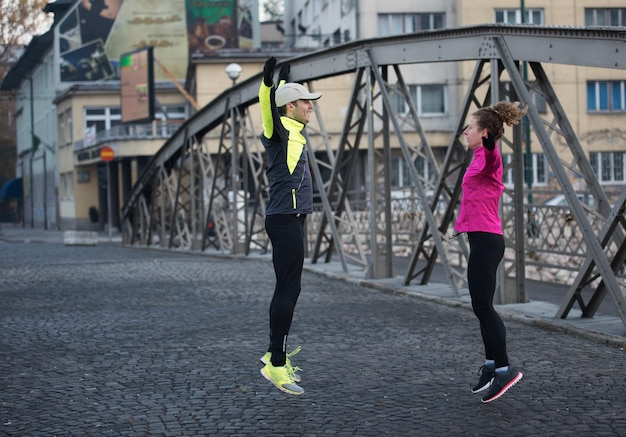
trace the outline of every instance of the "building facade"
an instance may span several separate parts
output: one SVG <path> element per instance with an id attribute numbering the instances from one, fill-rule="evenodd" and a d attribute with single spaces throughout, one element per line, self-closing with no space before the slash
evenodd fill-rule
<path id="1" fill-rule="evenodd" d="M 22 76 L 18 87 L 13 88 L 16 92 L 16 137 L 18 158 L 16 172 L 17 176 L 22 178 L 23 188 L 23 221 L 32 227 L 55 228 L 57 223 L 56 184 L 55 168 L 56 158 L 56 108 L 51 103 L 55 96 L 53 40 L 52 33 L 48 32 L 39 37 L 35 37 L 27 47 L 24 54 L 4 79 L 3 85 L 12 82 L 17 75 Z M 58 14 L 62 8 L 53 8 L 53 13 Z"/>
<path id="2" fill-rule="evenodd" d="M 108 221 L 109 194 L 108 186 L 111 190 L 112 227 L 119 228 L 119 211 L 125 200 L 125 194 L 136 179 L 137 175 L 163 143 L 188 117 L 188 104 L 174 85 L 166 81 L 160 81 L 155 84 L 155 93 L 160 104 L 155 113 L 155 121 L 140 123 L 122 123 L 121 118 L 119 88 L 119 83 L 84 84 L 73 86 L 57 96 L 54 102 L 57 109 L 58 197 L 59 218 L 58 227 L 62 229 L 102 229 Z M 109 163 L 103 162 L 100 152 L 105 148 L 113 150 L 114 157 Z"/>
<path id="3" fill-rule="evenodd" d="M 58 0 L 48 4 L 44 12 L 54 15 L 54 22 L 47 32 L 34 38 L 2 82 L 2 90 L 16 95 L 15 140 L 17 144 L 16 177 L 23 180 L 23 225 L 33 227 L 51 229 L 99 230 L 119 227 L 119 214 L 127 193 L 144 166 L 174 132 L 196 111 L 218 94 L 233 84 L 225 72 L 226 65 L 235 61 L 244 64 L 243 78 L 259 72 L 258 54 L 253 56 L 251 69 L 245 65 L 246 54 L 261 47 L 257 0 L 231 0 L 217 4 L 178 0 L 156 4 L 145 0 L 107 0 L 101 4 L 76 0 Z M 145 47 L 152 47 L 154 55 L 150 82 L 140 87 L 153 87 L 154 103 L 148 120 L 123 121 L 121 59 Z M 186 78 L 193 65 L 201 65 L 197 80 L 193 79 L 193 95 L 185 89 Z M 103 149 L 114 156 L 106 163 L 102 157 Z M 137 99 L 142 100 L 145 96 L 137 87 Z"/>
<path id="4" fill-rule="evenodd" d="M 285 43 L 294 47 L 321 49 L 355 40 L 491 23 L 561 26 L 626 26 L 626 1 L 621 0 L 558 0 L 550 2 L 506 0 L 467 2 L 456 0 L 433 1 L 296 0 L 285 4 Z M 626 119 L 624 70 L 611 70 L 551 64 L 547 68 L 547 74 L 578 135 L 598 178 L 608 191 L 620 191 L 626 183 L 626 131 L 621 127 Z M 437 157 L 442 157 L 455 127 L 454 122 L 458 117 L 464 91 L 468 85 L 475 63 L 440 63 L 436 64 L 406 66 L 402 72 L 430 144 Z M 532 189 L 548 192 L 558 188 L 537 140 L 531 131 L 528 158 L 531 163 Z M 412 184 L 397 147 L 392 162 L 392 182 L 395 189 Z M 540 95 L 534 95 L 535 105 L 545 112 L 548 107 Z M 418 170 L 427 178 L 428 168 L 418 164 Z M 505 177 L 505 183 L 512 184 L 512 176 L 509 172 Z M 506 87 L 507 77 L 500 79 Z M 513 159 L 505 154 L 504 160 Z M 533 81 L 532 73 L 527 80 Z M 402 112 L 400 105 L 396 110 Z"/>
<path id="5" fill-rule="evenodd" d="M 196 4 L 189 0 L 174 0 L 157 8 L 144 0 L 110 1 L 104 11 L 83 10 L 84 2 L 73 0 L 56 0 L 45 9 L 56 17 L 50 31 L 34 38 L 2 83 L 2 90 L 14 92 L 16 105 L 15 125 L 17 148 L 16 177 L 23 181 L 23 224 L 34 227 L 70 229 L 98 229 L 119 225 L 118 215 L 125 194 L 152 155 L 167 141 L 168 136 L 190 116 L 230 86 L 260 72 L 266 58 L 271 54 L 282 59 L 352 41 L 487 23 L 523 23 L 556 26 L 623 26 L 626 19 L 626 1 L 607 0 L 601 4 L 590 0 L 525 1 L 523 14 L 520 2 L 513 0 L 476 2 L 420 0 L 369 1 L 351 0 L 297 0 L 285 2 L 283 22 L 259 23 L 257 1 L 228 2 L 235 20 L 211 20 L 209 11 L 193 9 L 193 14 L 179 13 Z M 549 64 L 547 72 L 602 184 L 609 190 L 621 189 L 626 182 L 626 134 L 621 126 L 626 116 L 626 76 L 623 71 Z M 404 66 L 402 75 L 435 157 L 442 160 L 460 112 L 460 107 L 474 63 L 442 63 Z M 155 55 L 155 107 L 153 120 L 133 123 L 123 123 L 118 60 L 123 53 L 152 45 Z M 331 134 L 340 134 L 353 78 L 347 75 L 316 82 L 314 87 L 325 95 L 317 104 L 328 120 L 326 127 Z M 531 131 L 529 145 L 533 190 L 557 189 L 539 143 Z M 411 174 L 397 144 L 392 144 L 391 180 L 394 190 L 412 186 Z M 362 150 L 360 174 L 355 176 L 353 189 L 359 190 L 366 177 L 366 150 Z M 225 67 L 232 62 L 242 66 L 241 76 L 234 81 L 225 74 Z M 108 165 L 99 155 L 104 147 L 112 149 L 115 156 Z M 409 111 L 405 100 L 392 98 L 397 113 Z M 427 162 L 416 162 L 421 176 L 428 177 L 430 170 Z M 416 131 L 404 133 L 411 140 L 419 141 Z M 538 94 L 534 105 L 548 107 Z M 113 210 L 112 223 L 108 222 L 109 199 Z M 89 23 L 100 23 L 94 36 Z M 510 173 L 505 175 L 505 183 L 512 182 Z M 108 200 L 108 186 L 115 192 Z"/>

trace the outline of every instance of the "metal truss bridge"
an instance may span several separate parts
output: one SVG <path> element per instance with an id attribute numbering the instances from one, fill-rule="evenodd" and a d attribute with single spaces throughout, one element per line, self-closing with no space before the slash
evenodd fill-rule
<path id="1" fill-rule="evenodd" d="M 626 297 L 624 274 L 626 259 L 626 189 L 615 203 L 609 203 L 546 72 L 546 63 L 626 70 L 626 32 L 622 29 L 487 25 L 357 41 L 291 59 L 290 80 L 304 83 L 313 91 L 318 80 L 347 75 L 353 79 L 342 131 L 333 145 L 318 106 L 314 119 L 307 127 L 308 149 L 316 186 L 316 211 L 307 219 L 308 255 L 312 263 L 339 261 L 344 270 L 362 268 L 368 278 L 394 277 L 393 256 L 402 244 L 410 263 L 403 274 L 405 286 L 415 282 L 427 285 L 436 266 L 442 267 L 456 296 L 466 284 L 466 267 L 469 250 L 465 238 L 451 238 L 461 192 L 462 176 L 471 156 L 459 139 L 466 120 L 474 110 L 504 98 L 518 100 L 529 107 L 527 118 L 565 197 L 569 200 L 573 236 L 578 236 L 576 276 L 556 315 L 565 319 L 574 305 L 579 306 L 584 317 L 592 317 L 607 294 L 613 299 L 626 326 Z M 133 187 L 122 212 L 124 244 L 248 255 L 254 251 L 267 252 L 270 244 L 264 230 L 264 214 L 267 191 L 264 153 L 259 138 L 261 128 L 253 125 L 251 114 L 258 113 L 259 74 L 225 91 L 190 118 L 160 149 Z M 474 61 L 475 64 L 443 162 L 437 162 L 402 73 L 402 65 Z M 512 153 L 513 189 L 505 191 L 502 214 L 507 248 L 499 285 L 508 287 L 516 302 L 527 302 L 525 269 L 529 250 L 524 194 L 523 129 L 515 126 L 502 141 L 503 151 Z M 413 182 L 410 214 L 392 208 L 390 176 L 391 143 L 400 148 Z M 366 204 L 356 201 L 347 188 L 356 170 L 358 150 L 367 150 Z M 583 181 L 594 200 L 592 207 L 579 202 L 572 181 Z M 427 179 L 419 174 L 414 163 L 423 159 L 432 170 Z M 533 102 L 535 93 L 543 97 L 549 110 L 540 114 Z M 391 99 L 404 99 L 409 113 L 397 113 Z M 572 161 L 565 161 L 554 144 L 567 148 Z M 553 249 L 559 245 L 547 238 L 541 241 Z M 532 81 L 522 72 L 524 64 L 532 73 Z"/>

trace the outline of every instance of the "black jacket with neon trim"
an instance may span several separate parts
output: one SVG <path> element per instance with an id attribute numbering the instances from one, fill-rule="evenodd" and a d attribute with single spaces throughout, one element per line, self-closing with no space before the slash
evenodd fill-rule
<path id="1" fill-rule="evenodd" d="M 269 199 L 266 209 L 266 215 L 285 214 L 310 214 L 313 210 L 313 199 L 312 180 L 305 146 L 306 141 L 302 133 L 305 125 L 297 120 L 284 116 L 280 116 L 275 101 L 275 88 L 266 86 L 262 79 L 259 94 L 259 99 L 261 110 L 263 126 L 263 132 L 260 137 L 261 141 L 265 148 L 268 167 L 266 172 L 269 182 Z"/>

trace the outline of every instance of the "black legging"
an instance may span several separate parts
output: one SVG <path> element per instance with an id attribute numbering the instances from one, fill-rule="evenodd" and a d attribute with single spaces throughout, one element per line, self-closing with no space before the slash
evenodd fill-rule
<path id="1" fill-rule="evenodd" d="M 270 327 L 270 345 L 268 350 L 272 353 L 271 357 L 272 365 L 281 367 L 286 361 L 286 343 L 293 317 L 294 310 L 301 290 L 301 277 L 304 259 L 304 227 L 305 215 L 268 215 L 265 220 L 266 231 L 272 243 L 272 257 L 276 278 L 276 285 L 269 309 Z"/>
<path id="2" fill-rule="evenodd" d="M 504 254 L 505 245 L 503 235 L 483 232 L 469 232 L 468 236 L 470 247 L 470 253 L 468 263 L 468 282 L 473 311 L 479 320 L 482 337 L 485 349 L 485 358 L 495 361 L 496 367 L 508 366 L 509 362 L 506 347 L 506 331 L 503 321 L 493 307 L 493 301 L 496 285 L 496 274 L 497 268 Z"/>

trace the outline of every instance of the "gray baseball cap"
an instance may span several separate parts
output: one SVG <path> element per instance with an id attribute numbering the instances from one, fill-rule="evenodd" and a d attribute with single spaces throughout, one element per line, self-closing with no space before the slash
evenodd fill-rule
<path id="1" fill-rule="evenodd" d="M 275 101 L 278 108 L 290 102 L 293 102 L 297 100 L 316 100 L 320 98 L 322 94 L 320 93 L 310 93 L 303 85 L 296 83 L 290 83 L 292 82 L 284 84 L 277 89 L 275 93 Z"/>

